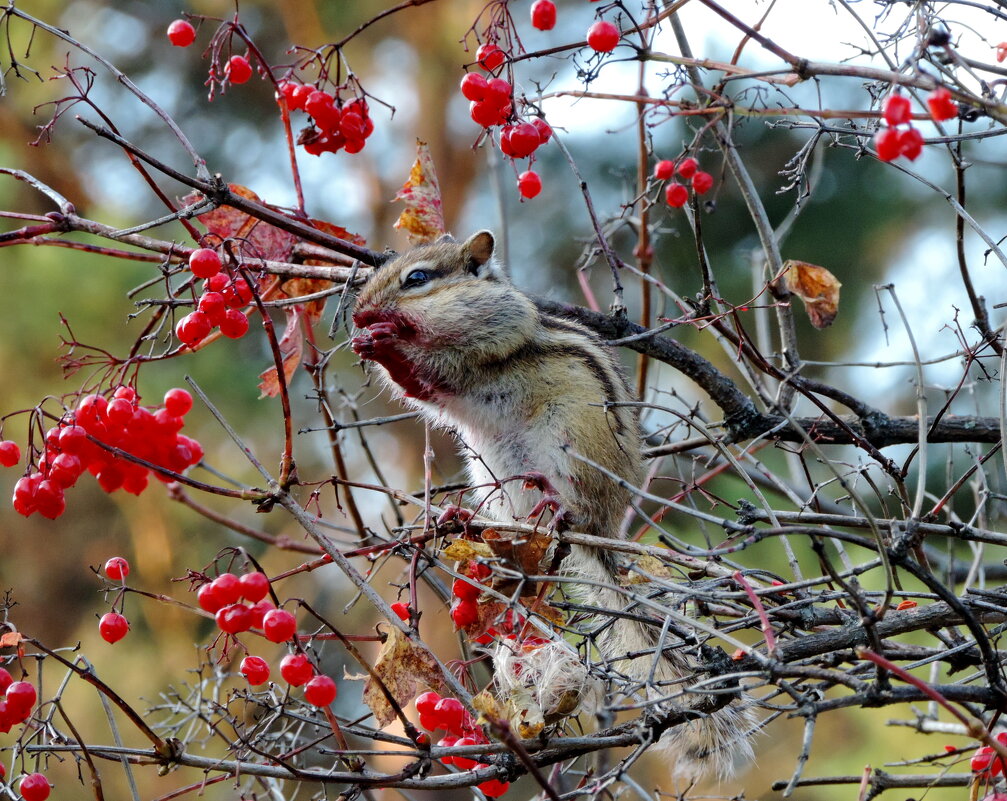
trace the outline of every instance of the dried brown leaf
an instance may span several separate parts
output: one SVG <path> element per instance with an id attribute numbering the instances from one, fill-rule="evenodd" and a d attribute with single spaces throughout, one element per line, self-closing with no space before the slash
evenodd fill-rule
<path id="1" fill-rule="evenodd" d="M 488 528 L 482 535 L 483 539 L 495 555 L 521 568 L 525 573 L 534 574 L 542 573 L 549 567 L 550 555 L 555 545 L 555 540 L 547 533 L 537 531 L 531 534 L 505 535 Z"/>
<path id="2" fill-rule="evenodd" d="M 827 328 L 834 320 L 838 312 L 839 297 L 841 284 L 830 271 L 822 267 L 795 260 L 789 260 L 784 263 L 786 288 L 799 297 L 804 303 L 812 325 L 819 329 Z"/>
<path id="3" fill-rule="evenodd" d="M 395 200 L 402 200 L 406 205 L 394 227 L 405 231 L 411 244 L 417 245 L 432 242 L 445 233 L 445 228 L 440 190 L 433 163 L 427 143 L 417 140 L 417 158 L 411 169 L 409 178 L 395 196 Z"/>
<path id="4" fill-rule="evenodd" d="M 481 543 L 468 540 L 456 539 L 447 544 L 441 553 L 445 558 L 456 561 L 466 561 L 475 559 L 478 557 L 489 558 L 494 554 L 488 545 Z"/>
<path id="5" fill-rule="evenodd" d="M 301 360 L 303 349 L 303 332 L 301 326 L 301 319 L 304 313 L 300 306 L 286 307 L 287 323 L 285 330 L 278 344 L 281 353 L 285 379 L 288 386 Z M 276 365 L 274 365 L 260 374 L 260 397 L 274 397 L 279 394 L 280 387 Z"/>
<path id="6" fill-rule="evenodd" d="M 424 690 L 443 691 L 445 687 L 441 672 L 433 656 L 426 650 L 417 646 L 398 628 L 392 627 L 374 665 L 374 671 L 380 679 L 381 684 L 373 677 L 369 677 L 364 687 L 363 700 L 374 714 L 378 727 L 384 727 L 396 718 L 396 714 L 380 684 L 385 688 L 399 706 L 403 707 Z"/>

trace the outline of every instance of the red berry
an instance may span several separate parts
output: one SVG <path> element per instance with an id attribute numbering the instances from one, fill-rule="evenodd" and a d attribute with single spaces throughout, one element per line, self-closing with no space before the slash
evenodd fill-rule
<path id="1" fill-rule="evenodd" d="M 532 26 L 539 30 L 551 30 L 555 26 L 556 20 L 556 8 L 552 0 L 536 0 L 531 7 L 531 20 Z"/>
<path id="2" fill-rule="evenodd" d="M 49 479 L 64 489 L 74 485 L 83 472 L 85 468 L 79 457 L 69 453 L 59 453 L 49 466 Z"/>
<path id="3" fill-rule="evenodd" d="M 410 615 L 410 611 L 408 605 L 403 602 L 396 602 L 391 604 L 392 611 L 402 620 L 408 622 Z"/>
<path id="4" fill-rule="evenodd" d="M 19 789 L 21 795 L 25 801 L 44 801 L 49 797 L 51 789 L 50 785 L 44 775 L 40 773 L 32 773 L 26 775 L 20 780 Z"/>
<path id="5" fill-rule="evenodd" d="M 254 603 L 259 601 L 266 597 L 269 591 L 270 583 L 266 575 L 257 571 L 243 574 L 239 579 L 241 596 L 248 601 Z"/>
<path id="6" fill-rule="evenodd" d="M 200 607 L 205 611 L 214 614 L 220 609 L 226 605 L 227 603 L 221 595 L 215 583 L 211 581 L 201 586 L 197 592 L 197 600 Z"/>
<path id="7" fill-rule="evenodd" d="M 191 410 L 193 403 L 192 397 L 190 393 L 184 389 L 180 388 L 171 388 L 165 394 L 163 400 L 165 409 L 171 417 L 181 418 Z"/>
<path id="8" fill-rule="evenodd" d="M 895 126 L 909 122 L 911 118 L 911 102 L 909 98 L 899 93 L 892 93 L 884 99 L 882 112 L 884 119 L 890 126 Z"/>
<path id="9" fill-rule="evenodd" d="M 303 108 L 313 119 L 320 130 L 329 132 L 338 128 L 342 114 L 334 104 L 334 99 L 332 95 L 319 89 L 309 94 Z"/>
<path id="10" fill-rule="evenodd" d="M 122 398 L 132 403 L 136 402 L 138 399 L 135 389 L 126 385 L 121 385 L 113 392 L 113 398 Z"/>
<path id="11" fill-rule="evenodd" d="M 280 665 L 280 671 L 281 675 L 288 684 L 297 687 L 302 685 L 309 681 L 314 674 L 314 668 L 308 658 L 303 654 L 289 654 L 282 659 Z"/>
<path id="12" fill-rule="evenodd" d="M 679 208 L 684 206 L 688 200 L 688 189 L 683 185 L 676 182 L 669 182 L 665 188 L 665 198 L 668 205 L 675 208 Z"/>
<path id="13" fill-rule="evenodd" d="M 175 333 L 179 340 L 184 344 L 190 347 L 194 346 L 204 339 L 212 331 L 212 326 L 208 317 L 200 311 L 195 311 L 182 318 L 176 326 Z"/>
<path id="14" fill-rule="evenodd" d="M 510 146 L 518 158 L 526 157 L 532 154 L 538 147 L 541 143 L 539 132 L 533 124 L 526 122 L 513 127 L 509 139 Z"/>
<path id="15" fill-rule="evenodd" d="M 37 700 L 37 693 L 35 688 L 31 683 L 24 681 L 12 682 L 7 688 L 5 696 L 9 711 L 22 720 L 27 719 Z"/>
<path id="16" fill-rule="evenodd" d="M 213 276 L 212 276 L 204 282 L 204 291 L 213 292 L 222 292 L 229 282 L 228 276 L 224 273 L 219 273 Z"/>
<path id="17" fill-rule="evenodd" d="M 463 600 L 459 599 L 451 608 L 450 613 L 456 627 L 461 629 L 476 622 L 479 616 L 477 602 Z"/>
<path id="18" fill-rule="evenodd" d="M 464 97 L 471 101 L 479 101 L 484 99 L 487 91 L 487 79 L 478 73 L 467 73 L 462 79 L 460 85 L 461 91 Z"/>
<path id="19" fill-rule="evenodd" d="M 700 195 L 704 194 L 712 188 L 714 181 L 713 177 L 709 173 L 702 171 L 696 171 L 691 178 L 691 184 L 694 191 Z"/>
<path id="20" fill-rule="evenodd" d="M 459 738 L 450 735 L 446 735 L 438 742 L 438 746 L 446 748 L 451 748 L 455 746 Z M 451 765 L 455 764 L 455 758 L 449 755 L 445 755 L 439 759 L 445 765 Z"/>
<path id="21" fill-rule="evenodd" d="M 477 785 L 478 789 L 485 795 L 491 798 L 496 798 L 505 794 L 509 788 L 509 782 L 502 781 L 494 778 L 481 783 Z"/>
<path id="22" fill-rule="evenodd" d="M 433 714 L 438 718 L 440 723 L 439 727 L 444 729 L 458 736 L 462 736 L 464 725 L 469 716 L 461 702 L 454 698 L 442 698 L 435 707 Z"/>
<path id="23" fill-rule="evenodd" d="M 494 43 L 484 43 L 478 48 L 476 54 L 476 60 L 483 69 L 489 72 L 493 72 L 505 62 L 506 58 L 506 54 Z"/>
<path id="24" fill-rule="evenodd" d="M 482 588 L 463 579 L 455 578 L 452 584 L 452 592 L 453 596 L 463 601 L 476 601 L 482 592 Z"/>
<path id="25" fill-rule="evenodd" d="M 19 479 L 15 484 L 13 496 L 13 508 L 20 514 L 26 517 L 37 511 L 36 492 L 42 477 L 40 473 L 34 473 L 29 476 L 25 476 Z"/>
<path id="26" fill-rule="evenodd" d="M 213 582 L 216 586 L 220 597 L 224 599 L 224 605 L 233 604 L 239 601 L 241 597 L 241 589 L 238 577 L 232 573 L 226 572 L 219 575 Z"/>
<path id="27" fill-rule="evenodd" d="M 240 664 L 239 671 L 246 679 L 253 686 L 264 684 L 269 679 L 270 673 L 270 669 L 268 663 L 263 658 L 256 656 L 245 656 Z"/>
<path id="28" fill-rule="evenodd" d="M 276 608 L 270 600 L 260 600 L 252 605 L 250 609 L 252 617 L 251 620 L 251 628 L 262 629 L 265 615 L 269 612 Z"/>
<path id="29" fill-rule="evenodd" d="M 4 668 L 0 666 L 0 694 L 4 694 L 9 686 L 13 683 L 13 679 L 10 673 Z"/>
<path id="30" fill-rule="evenodd" d="M 207 248 L 200 248 L 192 251 L 188 261 L 189 267 L 195 277 L 206 279 L 210 278 L 220 272 L 222 265 L 220 257 L 214 250 Z"/>
<path id="31" fill-rule="evenodd" d="M 42 480 L 38 485 L 35 492 L 35 502 L 37 511 L 45 518 L 52 520 L 62 515 L 65 510 L 65 501 L 63 488 L 56 481 Z"/>
<path id="32" fill-rule="evenodd" d="M 99 622 L 99 632 L 102 638 L 111 645 L 125 637 L 129 630 L 129 625 L 127 619 L 121 614 L 114 612 L 109 612 L 102 616 Z"/>
<path id="33" fill-rule="evenodd" d="M 85 449 L 88 443 L 87 434 L 86 430 L 82 427 L 78 425 L 70 425 L 60 429 L 59 433 L 58 442 L 60 450 L 66 453 L 80 455 Z"/>
<path id="34" fill-rule="evenodd" d="M 541 192 L 542 186 L 542 182 L 540 176 L 534 171 L 529 170 L 520 174 L 518 178 L 518 187 L 520 195 L 524 198 L 531 199 L 535 197 Z"/>
<path id="35" fill-rule="evenodd" d="M 589 46 L 597 52 L 607 53 L 615 49 L 620 38 L 620 34 L 618 28 L 611 22 L 604 20 L 597 21 L 588 29 L 586 38 Z"/>
<path id="36" fill-rule="evenodd" d="M 507 81 L 501 78 L 493 78 L 487 81 L 484 102 L 498 109 L 506 106 L 510 101 L 512 90 L 511 84 Z"/>
<path id="37" fill-rule="evenodd" d="M 939 122 L 954 118 L 958 116 L 958 106 L 953 99 L 950 91 L 945 87 L 937 87 L 928 97 L 926 102 L 932 119 Z"/>
<path id="38" fill-rule="evenodd" d="M 107 560 L 104 566 L 104 570 L 109 579 L 116 581 L 121 581 L 130 573 L 130 567 L 128 561 L 124 558 L 120 556 L 115 556 Z"/>
<path id="39" fill-rule="evenodd" d="M 219 325 L 219 329 L 224 336 L 234 339 L 241 338 L 249 330 L 249 322 L 247 317 L 240 309 L 232 308 L 228 308 L 223 319 Z"/>
<path id="40" fill-rule="evenodd" d="M 899 132 L 894 128 L 882 128 L 874 135 L 874 144 L 879 159 L 885 162 L 891 162 L 901 154 L 901 149 L 899 141 Z"/>
<path id="41" fill-rule="evenodd" d="M 252 69 L 250 64 L 244 56 L 238 55 L 234 55 L 226 63 L 224 69 L 225 74 L 232 84 L 242 84 L 248 81 L 252 74 Z"/>
<path id="42" fill-rule="evenodd" d="M 262 627 L 265 637 L 272 642 L 279 643 L 290 639 L 296 632 L 297 628 L 296 619 L 292 613 L 282 609 L 274 609 L 265 614 Z"/>
<path id="43" fill-rule="evenodd" d="M 437 704 L 441 701 L 441 697 L 437 692 L 427 691 L 416 697 L 415 701 L 416 709 L 421 714 L 429 715 L 432 714 Z"/>
<path id="44" fill-rule="evenodd" d="M 539 134 L 540 144 L 545 144 L 549 141 L 553 134 L 552 128 L 542 118 L 534 118 L 532 122 Z"/>
<path id="45" fill-rule="evenodd" d="M 123 398 L 113 398 L 108 404 L 106 412 L 107 421 L 113 426 L 117 428 L 123 428 L 131 421 L 134 413 L 134 408 L 133 403 Z"/>
<path id="46" fill-rule="evenodd" d="M 656 180 L 665 181 L 673 177 L 675 167 L 674 162 L 667 160 L 660 160 L 655 164 L 654 171 L 654 177 Z"/>
<path id="47" fill-rule="evenodd" d="M 290 110 L 303 110 L 305 106 L 308 97 L 315 91 L 315 86 L 308 84 L 302 84 L 297 86 L 290 92 L 290 98 L 288 103 Z"/>
<path id="48" fill-rule="evenodd" d="M 20 461 L 21 455 L 19 446 L 14 441 L 8 440 L 0 441 L 0 464 L 7 468 L 15 465 Z"/>
<path id="49" fill-rule="evenodd" d="M 475 101 L 470 104 L 470 115 L 471 119 L 483 128 L 487 128 L 497 124 L 500 124 L 506 120 L 506 115 L 501 115 L 500 108 L 487 101 Z"/>
<path id="50" fill-rule="evenodd" d="M 678 163 L 676 170 L 678 174 L 684 179 L 688 180 L 694 176 L 698 169 L 699 165 L 698 161 L 692 157 L 687 157 Z"/>
<path id="51" fill-rule="evenodd" d="M 221 293 L 209 291 L 205 291 L 200 297 L 197 306 L 198 311 L 206 315 L 212 326 L 218 326 L 225 316 L 226 308 L 224 296 Z"/>
<path id="52" fill-rule="evenodd" d="M 252 613 L 249 607 L 240 603 L 234 603 L 219 609 L 215 614 L 215 620 L 221 631 L 230 634 L 236 634 L 250 629 L 252 622 Z"/>
<path id="53" fill-rule="evenodd" d="M 463 770 L 467 770 L 472 768 L 479 764 L 478 761 L 465 756 L 453 756 L 453 764 Z M 461 747 L 479 744 L 478 741 L 473 737 L 466 736 L 459 739 L 455 742 L 455 746 Z"/>
<path id="54" fill-rule="evenodd" d="M 335 700 L 337 693 L 337 687 L 335 681 L 330 677 L 326 675 L 316 675 L 307 682 L 304 689 L 304 695 L 306 700 L 311 704 L 318 707 L 324 707 L 329 705 Z"/>
<path id="55" fill-rule="evenodd" d="M 919 130 L 915 128 L 909 128 L 900 132 L 898 136 L 898 142 L 900 154 L 906 156 L 909 160 L 914 160 L 922 153 L 923 143 L 923 137 Z"/>
<path id="56" fill-rule="evenodd" d="M 186 47 L 192 44 L 196 37 L 196 32 L 194 27 L 186 20 L 178 19 L 169 24 L 167 31 L 167 37 L 172 45 L 178 47 Z"/>

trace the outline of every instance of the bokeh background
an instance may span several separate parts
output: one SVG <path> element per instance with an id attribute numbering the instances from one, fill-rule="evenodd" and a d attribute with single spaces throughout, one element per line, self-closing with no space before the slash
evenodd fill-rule
<path id="1" fill-rule="evenodd" d="M 544 190 L 534 201 L 519 203 L 512 166 L 484 146 L 456 87 L 475 41 L 465 33 L 485 10 L 485 2 L 446 0 L 403 10 L 370 27 L 348 45 L 344 56 L 368 91 L 395 109 L 371 104 L 377 132 L 360 155 L 298 156 L 310 214 L 358 232 L 376 249 L 407 246 L 392 226 L 401 208 L 389 202 L 408 173 L 418 139 L 429 143 L 438 170 L 448 227 L 461 236 L 486 226 L 497 231 L 515 282 L 532 293 L 582 303 L 575 270 L 592 230 L 574 175 L 555 145 L 538 151 Z M 109 496 L 87 478 L 68 494 L 68 511 L 55 522 L 0 509 L 0 590 L 12 589 L 11 622 L 49 645 L 79 650 L 118 691 L 141 710 L 157 706 L 171 689 L 192 681 L 215 630 L 211 623 L 175 605 L 129 595 L 126 604 L 132 634 L 113 648 L 98 639 L 96 621 L 111 599 L 92 570 L 117 553 L 131 560 L 135 587 L 192 602 L 185 570 L 203 570 L 227 546 L 244 546 L 273 575 L 294 567 L 301 558 L 242 537 L 171 502 L 159 484 L 138 498 L 120 492 Z M 833 328 L 816 332 L 799 313 L 802 356 L 823 363 L 810 369 L 894 415 L 914 412 L 911 367 L 834 366 L 840 362 L 898 362 L 908 358 L 906 336 L 878 315 L 874 284 L 894 282 L 922 351 L 932 358 L 959 349 L 954 319 L 966 330 L 972 315 L 955 278 L 953 218 L 942 193 L 853 150 L 822 143 L 814 156 L 813 188 L 783 245 L 784 256 L 827 266 L 844 284 L 840 315 Z M 224 2 L 33 0 L 22 9 L 62 29 L 116 64 L 173 116 L 214 171 L 281 206 L 294 202 L 283 132 L 269 86 L 257 78 L 207 103 L 201 50 L 215 24 L 206 22 L 195 47 L 170 48 L 163 31 L 182 11 L 226 18 L 234 9 Z M 31 145 L 67 88 L 53 69 L 86 64 L 97 71 L 91 98 L 130 140 L 181 170 L 191 167 L 163 124 L 92 60 L 55 38 L 37 32 L 25 56 L 29 27 L 20 19 L 5 22 L 18 61 L 38 71 L 13 72 L 4 54 L 6 93 L 0 101 L 0 165 L 26 170 L 73 201 L 81 215 L 126 228 L 163 212 L 120 151 L 78 124 L 72 115 L 96 116 L 80 106 L 63 115 L 48 141 Z M 83 375 L 64 376 L 59 363 L 62 313 L 78 341 L 123 354 L 142 325 L 126 292 L 152 276 L 150 266 L 53 247 L 0 247 L 0 364 L 3 437 L 26 443 L 28 408 L 78 389 Z M 279 459 L 282 430 L 278 401 L 258 398 L 258 372 L 270 365 L 263 337 L 251 336 L 142 370 L 139 389 L 149 403 L 191 375 L 269 467 Z M 615 219 L 636 193 L 635 108 L 629 104 L 557 97 L 543 106 L 576 162 L 602 215 Z M 820 728 L 806 775 L 858 774 L 869 766 L 969 744 L 962 738 L 925 737 L 884 725 L 895 709 L 833 715 Z M 292 43 L 315 47 L 340 38 L 392 3 L 365 0 L 268 2 L 243 0 L 239 17 L 274 64 L 289 62 Z M 724 297 L 739 305 L 751 296 L 758 239 L 712 142 L 704 142 L 703 165 L 717 177 L 718 188 L 703 220 L 707 248 Z M 795 207 L 784 171 L 810 132 L 754 119 L 738 123 L 735 137 L 774 223 Z M 849 17 L 822 3 L 779 2 L 762 31 L 797 52 L 838 60 L 855 32 Z M 758 742 L 759 763 L 734 782 L 710 789 L 711 796 L 769 798 L 771 781 L 790 776 L 801 733 L 800 722 L 780 720 Z M 691 296 L 701 289 L 692 240 L 683 216 L 659 205 L 652 211 L 656 232 L 655 271 L 673 290 Z M 970 211 L 996 240 L 1004 230 L 1003 147 L 991 139 L 970 150 Z M 377 430 L 371 438 L 390 484 L 414 489 L 422 485 L 422 427 L 410 421 Z M 332 568 L 291 578 L 283 589 L 343 618 L 347 630 L 365 630 L 373 620 Z M 581 38 L 598 7 L 579 0 L 558 0 L 560 24 L 548 35 L 530 29 L 525 0 L 510 5 L 528 51 Z M 243 482 L 257 478 L 211 415 L 197 404 L 185 431 L 203 442 L 209 463 Z M 713 59 L 728 60 L 740 38 L 709 14 L 687 3 L 682 15 L 696 52 Z M 861 80 L 829 80 L 787 91 L 786 101 L 837 108 L 866 108 L 869 101 Z M 578 62 L 565 55 L 522 65 L 520 82 L 530 94 L 537 82 L 551 91 L 579 89 Z M 977 286 L 991 304 L 1005 299 L 1004 267 L 985 257 L 983 244 L 970 234 L 966 242 Z M 700 123 L 654 115 L 647 132 L 657 156 L 675 157 Z M 208 499 L 208 506 L 273 535 L 303 536 L 284 516 Z M 92 693 L 70 692 L 70 712 L 96 742 L 109 742 L 109 731 Z M 45 198 L 7 177 L 0 177 L 0 208 L 38 214 L 53 210 Z M 300 475 L 323 479 L 331 472 L 321 432 L 298 437 Z M 630 61 L 601 69 L 590 90 L 632 94 L 638 67 Z M 952 187 L 948 155 L 935 146 L 911 167 L 938 187 Z M 49 764 L 58 799 L 88 798 L 71 762 Z M 449 437 L 435 434 L 436 482 L 456 479 L 460 468 Z M 680 328 L 674 334 L 731 373 L 731 360 L 707 335 Z M 306 375 L 293 384 L 297 427 L 319 425 Z M 176 776 L 157 777 L 138 771 L 142 798 L 157 798 L 182 784 Z M 960 359 L 927 368 L 936 393 L 961 377 Z M 689 383 L 663 368 L 652 375 L 662 390 L 703 399 Z M 397 411 L 373 388 L 357 398 L 364 417 Z M 990 387 L 971 378 L 963 401 L 989 414 Z M 345 351 L 334 375 L 356 393 L 362 374 Z M 590 281 L 603 305 L 610 300 L 606 266 L 589 264 Z M 851 789 L 807 788 L 792 797 L 807 800 L 854 796 Z M 432 600 L 426 620 L 449 643 L 447 612 Z M 359 499 L 371 525 L 380 526 L 384 501 L 363 494 Z M 635 243 L 628 226 L 616 227 L 611 240 L 627 260 Z M 647 780 L 673 795 L 673 788 L 656 759 L 648 764 Z M 647 72 L 648 89 L 656 95 L 669 80 L 667 64 Z M 351 453 L 351 472 L 363 481 L 374 479 L 360 453 Z M 731 500 L 744 494 L 743 484 L 725 479 L 715 490 Z M 739 2 L 735 13 L 757 20 L 767 4 Z M 965 32 L 977 48 L 997 43 L 995 32 Z M 749 43 L 745 64 L 776 65 Z M 20 473 L 15 468 L 0 475 L 0 494 L 8 493 Z M 206 789 L 206 798 L 236 798 L 229 784 Z M 115 765 L 103 765 L 103 781 L 122 790 Z M 352 711 L 355 691 L 344 681 L 342 711 Z M 766 548 L 766 567 L 782 568 L 781 553 Z M 156 232 L 189 245 L 180 226 Z M 963 791 L 932 791 L 929 799 L 960 798 Z M 534 788 L 523 783 L 509 797 L 529 797 Z M 870 23 L 873 3 L 853 3 Z M 627 297 L 633 314 L 640 304 L 633 284 Z M 185 188 L 164 180 L 166 192 L 179 197 Z M 777 102 L 751 90 L 747 102 Z M 0 756 L 15 775 L 8 750 Z"/>

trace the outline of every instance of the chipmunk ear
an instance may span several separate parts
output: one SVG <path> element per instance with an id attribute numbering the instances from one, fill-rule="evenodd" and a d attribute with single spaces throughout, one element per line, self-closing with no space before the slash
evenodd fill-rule
<path id="1" fill-rule="evenodd" d="M 458 241 L 449 233 L 444 233 L 439 237 L 435 240 L 433 244 L 454 244 Z"/>
<path id="2" fill-rule="evenodd" d="M 471 236 L 462 246 L 463 254 L 466 261 L 466 270 L 473 275 L 479 275 L 481 267 L 489 262 L 492 257 L 495 244 L 493 234 L 487 230 L 482 230 Z"/>

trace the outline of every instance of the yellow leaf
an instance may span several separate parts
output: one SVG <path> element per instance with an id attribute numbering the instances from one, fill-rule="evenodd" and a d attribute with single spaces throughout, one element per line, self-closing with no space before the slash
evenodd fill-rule
<path id="1" fill-rule="evenodd" d="M 789 260 L 784 263 L 786 288 L 802 300 L 813 326 L 819 329 L 827 327 L 833 322 L 838 312 L 839 297 L 841 284 L 830 271 L 822 267 L 795 260 Z"/>
<path id="2" fill-rule="evenodd" d="M 400 707 L 405 706 L 422 691 L 428 689 L 439 691 L 445 688 L 443 678 L 435 659 L 429 652 L 413 644 L 411 640 L 397 628 L 391 627 L 387 638 L 374 665 L 374 673 L 380 678 L 380 682 L 373 676 L 369 677 L 364 687 L 363 700 L 373 712 L 379 728 L 386 726 L 396 718 L 395 711 L 384 690 L 388 692 Z"/>
<path id="3" fill-rule="evenodd" d="M 456 561 L 464 561 L 471 560 L 481 557 L 487 558 L 492 556 L 492 550 L 486 544 L 465 540 L 456 539 L 452 541 L 443 549 L 442 553 L 445 558 Z"/>
<path id="4" fill-rule="evenodd" d="M 445 229 L 439 185 L 429 149 L 425 142 L 417 140 L 417 158 L 410 172 L 409 178 L 395 196 L 395 200 L 402 200 L 406 205 L 395 224 L 395 228 L 404 230 L 411 244 L 417 245 L 432 242 L 445 233 Z"/>

